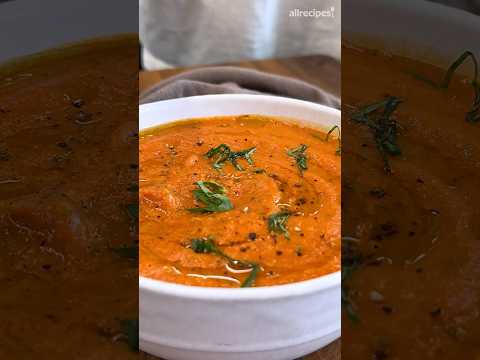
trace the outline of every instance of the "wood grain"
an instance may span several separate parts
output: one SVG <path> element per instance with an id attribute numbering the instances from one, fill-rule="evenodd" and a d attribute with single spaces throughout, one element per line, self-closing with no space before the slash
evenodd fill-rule
<path id="1" fill-rule="evenodd" d="M 223 64 L 220 65 L 236 66 L 253 69 L 275 74 L 296 78 L 318 86 L 323 89 L 340 97 L 341 81 L 340 63 L 328 57 L 313 55 L 307 56 L 283 59 L 275 59 L 256 61 L 243 61 L 235 63 Z M 191 69 L 201 67 L 200 66 L 195 67 L 170 69 L 154 71 L 142 71 L 139 75 L 139 87 L 140 93 L 162 80 Z M 341 357 L 341 341 L 338 340 L 318 351 L 302 358 L 302 360 L 339 360 Z M 142 353 L 140 357 L 143 360 L 151 360 L 158 358 Z"/>
<path id="2" fill-rule="evenodd" d="M 236 63 L 222 64 L 220 65 L 236 66 L 253 69 L 280 75 L 293 77 L 310 83 L 318 86 L 338 96 L 340 95 L 340 84 L 341 80 L 340 65 L 336 60 L 323 56 L 305 56 L 293 58 L 264 60 L 258 61 L 245 61 Z M 190 69 L 199 68 L 200 66 L 195 67 L 170 69 L 155 71 L 141 71 L 139 77 L 139 90 L 142 92 L 160 81 Z"/>

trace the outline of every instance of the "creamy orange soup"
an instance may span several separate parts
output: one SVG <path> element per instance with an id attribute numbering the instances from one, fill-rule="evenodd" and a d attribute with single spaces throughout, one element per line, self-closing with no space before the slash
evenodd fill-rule
<path id="1" fill-rule="evenodd" d="M 218 287 L 263 286 L 288 283 L 314 278 L 339 270 L 340 266 L 340 165 L 339 142 L 335 131 L 327 138 L 325 131 L 299 126 L 282 120 L 253 115 L 232 117 L 220 117 L 175 123 L 146 131 L 140 135 L 140 274 L 146 277 L 189 285 Z"/>
<path id="2" fill-rule="evenodd" d="M 467 121 L 467 113 L 472 110 L 474 94 L 471 84 L 472 76 L 455 76 L 447 90 L 432 85 L 441 83 L 447 71 L 415 60 L 359 49 L 345 48 L 342 54 L 343 82 L 342 96 L 343 108 L 343 197 L 342 230 L 343 234 L 344 314 L 342 321 L 342 359 L 479 359 L 480 317 L 480 206 L 480 122 Z M 369 126 L 353 119 L 367 105 L 393 97 L 402 99 L 389 118 L 396 122 L 396 138 L 385 163 L 376 141 L 381 139 Z M 385 108 L 382 107 L 368 117 L 377 122 Z"/>
<path id="3" fill-rule="evenodd" d="M 116 38 L 91 41 L 40 54 L 0 67 L 0 319 L 0 359 L 138 359 L 138 354 L 128 349 L 126 327 L 133 326 L 138 315 L 138 273 L 136 261 L 118 256 L 116 249 L 134 246 L 136 241 L 136 223 L 127 211 L 127 205 L 137 203 L 138 159 L 137 155 L 138 133 L 137 110 L 138 40 L 136 36 L 121 36 Z"/>

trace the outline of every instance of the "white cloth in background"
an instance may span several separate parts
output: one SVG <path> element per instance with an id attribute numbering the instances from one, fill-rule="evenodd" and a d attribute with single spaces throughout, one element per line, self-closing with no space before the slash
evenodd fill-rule
<path id="1" fill-rule="evenodd" d="M 145 68 L 150 69 L 163 68 L 169 66 L 187 66 L 201 64 L 221 63 L 252 59 L 278 58 L 314 54 L 327 55 L 340 60 L 341 46 L 341 0 L 163 0 L 140 0 L 140 37 L 143 47 L 143 63 Z M 296 10 L 317 10 L 309 12 L 309 16 L 293 16 Z"/>

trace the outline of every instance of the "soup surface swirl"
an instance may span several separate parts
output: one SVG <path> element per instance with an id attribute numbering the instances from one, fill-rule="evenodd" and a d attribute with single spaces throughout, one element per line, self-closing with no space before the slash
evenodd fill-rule
<path id="1" fill-rule="evenodd" d="M 249 286 L 265 286 L 295 282 L 320 276 L 339 270 L 340 266 L 340 157 L 337 153 L 338 141 L 333 134 L 327 141 L 325 132 L 278 119 L 254 115 L 245 115 L 184 121 L 148 130 L 140 135 L 140 274 L 146 277 L 190 285 L 220 287 L 239 287 L 248 277 L 253 269 L 233 263 L 228 258 L 258 265 L 258 274 Z M 232 208 L 226 211 L 197 213 L 205 204 L 195 198 L 194 192 L 199 189 L 198 182 L 215 183 L 223 188 Z M 251 150 L 251 163 L 241 156 L 235 161 L 223 161 L 215 168 L 218 153 L 209 158 L 206 153 L 222 144 L 228 146 L 233 153 Z M 212 242 L 224 254 L 195 252 L 194 239 Z M 271 215 L 285 214 L 284 230 L 270 227 Z M 302 169 L 302 153 L 306 162 L 306 169 Z"/>

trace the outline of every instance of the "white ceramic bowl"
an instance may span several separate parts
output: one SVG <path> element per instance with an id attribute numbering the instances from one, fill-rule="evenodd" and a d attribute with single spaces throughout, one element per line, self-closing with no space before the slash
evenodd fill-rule
<path id="1" fill-rule="evenodd" d="M 342 4 L 342 38 L 353 45 L 367 48 L 380 49 L 393 54 L 403 56 L 446 68 L 461 54 L 466 50 L 472 51 L 476 56 L 480 58 L 480 16 L 450 7 L 427 1 L 409 0 L 362 0 L 345 0 Z M 461 73 L 471 76 L 473 68 L 471 62 L 466 66 L 462 66 L 457 70 Z"/>
<path id="2" fill-rule="evenodd" d="M 320 278 L 284 285 L 243 289 L 229 289 L 186 286 L 139 277 L 139 288 L 140 348 L 144 351 L 171 360 L 280 360 L 294 359 L 321 348 L 339 337 L 341 324 L 341 280 L 340 271 Z M 208 95 L 157 102 L 140 106 L 139 114 L 140 130 L 181 119 L 222 115 L 259 114 L 293 118 L 328 129 L 335 125 L 340 126 L 340 111 L 313 103 L 278 97 L 254 95 Z"/>

